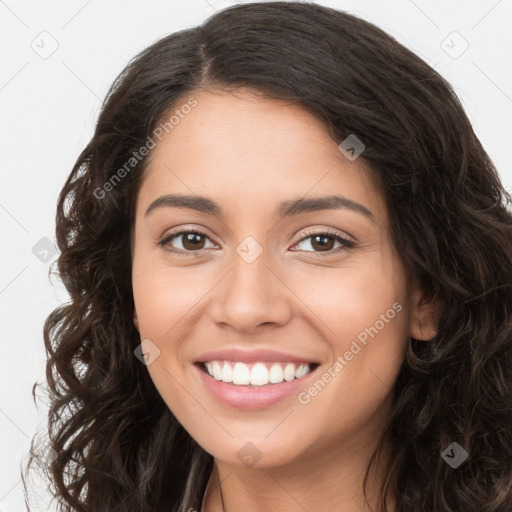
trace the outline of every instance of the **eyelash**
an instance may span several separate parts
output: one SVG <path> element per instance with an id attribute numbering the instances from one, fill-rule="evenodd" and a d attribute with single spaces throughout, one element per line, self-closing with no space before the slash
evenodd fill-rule
<path id="1" fill-rule="evenodd" d="M 324 252 L 320 251 L 303 251 L 306 252 L 312 252 L 322 256 L 330 256 L 354 247 L 355 246 L 354 242 L 332 231 L 326 230 L 325 231 L 313 232 L 306 232 L 302 238 L 294 245 L 296 245 L 313 236 L 326 236 L 331 237 L 341 244 L 341 247 Z M 169 242 L 174 238 L 184 234 L 196 234 L 204 237 L 209 238 L 206 234 L 200 231 L 191 229 L 192 230 L 185 230 L 170 234 L 158 242 L 158 245 L 162 247 L 164 250 L 175 254 L 179 256 L 201 256 L 206 249 L 202 249 L 195 251 L 184 251 L 180 249 L 176 249 L 169 245 Z"/>

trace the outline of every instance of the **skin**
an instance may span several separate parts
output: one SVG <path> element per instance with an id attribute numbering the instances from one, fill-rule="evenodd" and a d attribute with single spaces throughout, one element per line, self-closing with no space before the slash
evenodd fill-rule
<path id="1" fill-rule="evenodd" d="M 362 477 L 390 410 L 392 387 L 402 362 L 409 337 L 426 340 L 435 335 L 434 306 L 414 283 L 408 283 L 403 266 L 390 241 L 387 208 L 362 156 L 352 162 L 342 154 L 323 123 L 298 106 L 258 96 L 242 88 L 235 93 L 199 91 L 191 95 L 199 102 L 155 147 L 137 198 L 133 246 L 134 323 L 142 340 L 149 339 L 161 352 L 147 367 L 154 384 L 170 409 L 188 432 L 215 459 L 202 510 L 206 512 L 223 511 L 217 481 L 220 477 L 224 510 L 310 512 L 332 510 L 334 502 L 337 512 L 370 511 L 363 499 Z M 403 307 L 308 404 L 300 403 L 295 394 L 269 408 L 243 411 L 219 403 L 202 384 L 191 365 L 203 351 L 228 347 L 245 349 L 268 348 L 300 354 L 321 362 L 320 375 L 333 365 L 336 356 L 345 354 L 358 334 L 371 326 L 397 302 Z M 329 195 L 337 193 L 370 209 L 374 219 L 346 208 L 306 212 L 276 221 L 271 215 L 280 201 Z M 147 208 L 157 197 L 172 193 L 209 196 L 225 210 L 224 218 L 186 208 L 160 207 L 145 215 Z M 195 247 L 204 249 L 197 257 L 181 235 L 167 244 L 186 253 L 182 257 L 167 251 L 157 242 L 172 231 L 196 229 L 206 234 Z M 256 260 L 248 264 L 235 250 L 246 236 L 252 236 L 264 250 Z M 354 247 L 339 250 L 340 244 L 330 237 L 325 249 L 305 231 L 321 234 L 327 229 L 354 242 Z M 385 464 L 391 448 L 386 446 L 382 463 L 371 477 L 368 497 L 377 511 L 376 487 L 386 474 Z M 245 466 L 236 454 L 249 441 L 261 452 L 261 459 L 252 467 Z"/>

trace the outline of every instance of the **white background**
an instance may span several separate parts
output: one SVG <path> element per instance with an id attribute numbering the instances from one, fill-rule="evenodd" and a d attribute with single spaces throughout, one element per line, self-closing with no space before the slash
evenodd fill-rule
<path id="1" fill-rule="evenodd" d="M 20 465 L 35 431 L 45 425 L 45 410 L 37 411 L 31 396 L 31 385 L 44 379 L 43 321 L 52 310 L 67 299 L 67 293 L 55 278 L 52 284 L 48 277 L 49 267 L 57 255 L 42 263 L 31 249 L 45 237 L 54 242 L 54 220 L 57 196 L 75 160 L 92 135 L 100 104 L 113 80 L 133 56 L 154 41 L 171 32 L 199 24 L 215 11 L 237 2 L 226 0 L 175 0 L 146 2 L 131 0 L 76 0 L 56 1 L 0 0 L 0 227 L 1 231 L 0 300 L 1 353 L 0 366 L 0 512 L 25 510 L 20 475 Z M 380 0 L 331 0 L 317 3 L 345 10 L 375 23 L 422 57 L 451 83 L 462 102 L 477 134 L 496 165 L 507 188 L 511 190 L 512 95 L 511 36 L 512 0 Z M 53 46 L 58 46 L 54 54 L 46 55 Z"/>

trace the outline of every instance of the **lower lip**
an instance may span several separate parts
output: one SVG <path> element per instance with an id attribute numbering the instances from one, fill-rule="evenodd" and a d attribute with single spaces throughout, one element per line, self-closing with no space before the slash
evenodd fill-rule
<path id="1" fill-rule="evenodd" d="M 252 387 L 246 386 L 239 386 L 216 380 L 208 374 L 197 364 L 193 364 L 194 369 L 203 383 L 212 395 L 219 401 L 231 407 L 239 409 L 252 410 L 269 407 L 290 396 L 297 395 L 309 381 L 311 376 L 317 372 L 319 366 L 304 376 L 292 381 L 284 381 L 278 384 L 269 384 L 261 386 Z"/>

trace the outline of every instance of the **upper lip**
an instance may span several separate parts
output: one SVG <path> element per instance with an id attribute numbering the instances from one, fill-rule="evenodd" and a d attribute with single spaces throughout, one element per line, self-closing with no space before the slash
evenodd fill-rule
<path id="1" fill-rule="evenodd" d="M 269 361 L 284 362 L 311 363 L 317 363 L 316 358 L 310 358 L 289 353 L 267 349 L 243 350 L 234 347 L 214 350 L 203 353 L 197 357 L 195 362 L 204 362 L 218 360 L 224 360 L 248 363 Z"/>

